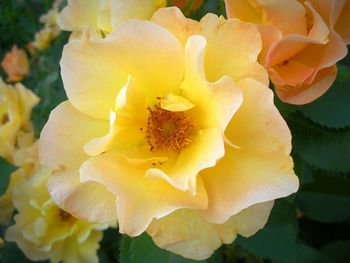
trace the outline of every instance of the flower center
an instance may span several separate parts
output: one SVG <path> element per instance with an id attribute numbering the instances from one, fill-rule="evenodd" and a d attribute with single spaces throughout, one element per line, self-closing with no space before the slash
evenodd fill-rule
<path id="1" fill-rule="evenodd" d="M 190 119 L 185 112 L 174 112 L 162 109 L 157 104 L 153 109 L 149 108 L 148 109 L 150 113 L 148 119 L 147 123 L 146 136 L 151 151 L 157 150 L 174 151 L 178 152 L 192 142 L 190 138 L 193 133 L 194 127 Z"/>

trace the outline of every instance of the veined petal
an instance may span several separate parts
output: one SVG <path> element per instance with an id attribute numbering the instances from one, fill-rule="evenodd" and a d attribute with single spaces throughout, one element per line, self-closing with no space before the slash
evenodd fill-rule
<path id="1" fill-rule="evenodd" d="M 162 27 L 154 23 L 146 21 L 132 20 L 119 27 L 119 29 L 108 35 L 108 38 L 113 39 L 114 45 L 116 51 L 117 59 L 124 68 L 146 92 L 150 100 L 155 102 L 157 96 L 161 97 L 175 91 L 183 79 L 184 65 L 183 49 L 176 37 Z"/>
<path id="2" fill-rule="evenodd" d="M 89 40 L 83 37 L 82 41 L 74 41 L 67 44 L 64 48 L 61 61 L 61 72 L 62 78 L 67 95 L 70 101 L 78 110 L 87 115 L 95 118 L 108 120 L 109 116 L 110 110 L 114 108 L 116 96 L 122 87 L 127 81 L 127 75 L 118 62 L 118 53 L 115 44 L 112 39 L 107 37 L 101 40 Z"/>
<path id="3" fill-rule="evenodd" d="M 244 93 L 243 98 L 243 104 L 232 119 L 226 131 L 226 135 L 229 140 L 240 147 L 239 149 L 226 145 L 225 150 L 225 155 L 215 167 L 204 170 L 200 173 L 208 193 L 209 206 L 202 214 L 207 220 L 217 223 L 223 223 L 231 216 L 248 207 L 255 204 L 272 200 L 289 195 L 298 189 L 298 180 L 293 171 L 293 161 L 289 155 L 291 150 L 291 134 L 285 122 L 273 104 L 273 95 L 270 89 L 253 80 L 248 79 L 239 83 Z"/>
<path id="4" fill-rule="evenodd" d="M 181 208 L 189 208 L 204 209 L 207 205 L 207 197 L 203 186 L 200 180 L 197 183 L 198 188 L 196 197 L 189 194 L 190 193 L 177 190 L 164 181 L 154 178 L 146 178 L 144 173 L 145 169 L 144 166 L 137 166 L 131 165 L 116 152 L 109 152 L 90 159 L 81 166 L 80 173 L 81 181 L 94 181 L 103 185 L 110 191 L 118 197 L 117 204 L 117 210 L 120 233 L 126 233 L 131 236 L 136 236 L 144 232 L 153 218 L 161 218 L 175 210 Z"/>
<path id="5" fill-rule="evenodd" d="M 80 164 L 88 158 L 83 149 L 84 144 L 93 138 L 100 137 L 108 131 L 108 122 L 92 118 L 85 115 L 80 112 L 73 107 L 68 101 L 67 101 L 62 103 L 52 111 L 48 121 L 42 130 L 39 149 L 39 154 L 41 163 L 52 168 L 75 168 L 80 166 Z"/>
<path id="6" fill-rule="evenodd" d="M 67 170 L 62 172 L 56 172 L 49 177 L 48 186 L 49 193 L 57 205 L 71 214 L 75 217 L 91 222 L 105 223 L 106 222 L 112 222 L 117 220 L 115 203 L 116 201 L 116 197 L 100 184 L 93 182 L 88 182 L 80 183 L 79 170 Z"/>

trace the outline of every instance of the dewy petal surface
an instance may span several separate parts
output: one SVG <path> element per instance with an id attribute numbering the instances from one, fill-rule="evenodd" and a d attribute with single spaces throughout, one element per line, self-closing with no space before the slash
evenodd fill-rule
<path id="1" fill-rule="evenodd" d="M 163 218 L 153 220 L 147 231 L 157 245 L 165 249 L 192 259 L 199 260 L 206 259 L 223 243 L 229 244 L 235 239 L 238 234 L 248 237 L 260 230 L 266 223 L 274 201 L 255 205 L 244 210 L 232 217 L 226 222 L 220 225 L 210 223 L 204 220 L 197 211 L 193 210 L 183 209 L 178 210 Z"/>
<path id="2" fill-rule="evenodd" d="M 291 135 L 285 122 L 273 104 L 273 94 L 268 88 L 253 80 L 248 79 L 239 83 L 243 92 L 243 104 L 232 119 L 225 133 L 228 139 L 240 148 L 235 148 L 228 145 L 225 148 L 225 155 L 215 167 L 204 170 L 200 173 L 208 193 L 209 207 L 202 214 L 207 220 L 217 223 L 223 223 L 231 216 L 248 207 L 257 203 L 264 202 L 289 195 L 298 189 L 298 180 L 293 171 L 293 161 L 289 155 L 291 150 Z"/>
<path id="3" fill-rule="evenodd" d="M 61 63 L 61 73 L 64 86 L 68 97 L 73 106 L 86 115 L 96 118 L 108 120 L 109 116 L 110 110 L 114 108 L 116 96 L 122 87 L 127 81 L 127 75 L 118 62 L 118 52 L 114 43 L 109 37 L 99 40 L 89 40 L 87 36 L 83 36 L 80 41 L 74 41 L 65 45 L 62 56 Z"/>
<path id="4" fill-rule="evenodd" d="M 197 195 L 193 197 L 190 193 L 181 191 L 174 188 L 164 181 L 156 178 L 147 178 L 145 175 L 145 170 L 143 166 L 138 166 L 132 165 L 115 152 L 109 152 L 96 157 L 92 158 L 83 164 L 80 170 L 81 182 L 94 181 L 104 185 L 107 189 L 118 197 L 116 204 L 120 231 L 131 236 L 136 236 L 145 231 L 152 219 L 162 217 L 179 208 L 191 208 L 204 209 L 207 205 L 207 197 L 200 179 L 197 183 Z"/>
<path id="5" fill-rule="evenodd" d="M 83 148 L 84 144 L 93 138 L 101 136 L 107 132 L 109 127 L 108 122 L 92 118 L 83 114 L 73 107 L 69 101 L 67 101 L 62 103 L 51 112 L 49 119 L 41 133 L 40 146 L 39 154 L 41 163 L 49 167 L 63 169 L 78 168 L 88 157 Z"/>

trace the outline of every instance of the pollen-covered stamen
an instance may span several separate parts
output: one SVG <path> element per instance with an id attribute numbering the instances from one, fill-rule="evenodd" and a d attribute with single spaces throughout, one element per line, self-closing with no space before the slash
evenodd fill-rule
<path id="1" fill-rule="evenodd" d="M 149 108 L 149 112 L 150 112 L 147 124 L 146 135 L 147 141 L 150 146 L 150 151 L 156 150 L 175 151 L 177 152 L 186 147 L 191 141 L 190 137 L 193 133 L 194 127 L 192 123 L 190 118 L 185 114 L 187 113 L 182 111 L 178 112 L 175 112 L 162 109 L 158 104 L 153 109 Z"/>

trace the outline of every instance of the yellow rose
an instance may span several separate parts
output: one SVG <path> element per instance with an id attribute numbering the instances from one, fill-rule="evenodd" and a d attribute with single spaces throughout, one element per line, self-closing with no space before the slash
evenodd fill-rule
<path id="1" fill-rule="evenodd" d="M 29 259 L 34 260 L 44 260 L 49 259 L 53 262 L 98 262 L 98 258 L 96 254 L 99 245 L 98 243 L 102 237 L 102 229 L 108 228 L 108 224 L 94 224 L 76 219 L 66 212 L 55 205 L 47 190 L 47 182 L 48 176 L 52 173 L 50 168 L 39 167 L 33 175 L 27 180 L 22 180 L 16 183 L 12 192 L 13 203 L 18 212 L 15 216 L 15 224 L 9 227 L 4 238 L 8 241 L 15 241 Z"/>
<path id="2" fill-rule="evenodd" d="M 13 86 L 5 84 L 0 77 L 0 155 L 12 162 L 12 155 L 16 147 L 21 146 L 21 144 L 30 145 L 33 141 L 33 130 L 30 121 L 31 112 L 33 107 L 37 104 L 39 100 L 37 96 L 27 89 L 21 84 L 17 84 Z"/>
<path id="3" fill-rule="evenodd" d="M 268 87 L 267 72 L 256 61 L 262 45 L 259 33 L 255 26 L 235 20 L 226 20 L 209 13 L 199 22 L 185 18 L 178 8 L 165 8 L 156 12 L 150 22 L 137 20 L 129 21 L 100 41 L 86 38 L 65 45 L 61 62 L 62 77 L 69 100 L 58 106 L 52 113 L 42 132 L 39 155 L 43 164 L 62 170 L 49 179 L 49 190 L 54 200 L 62 207 L 77 217 L 96 222 L 105 222 L 115 218 L 117 213 L 120 232 L 134 237 L 147 230 L 158 246 L 189 258 L 198 259 L 208 258 L 222 243 L 231 243 L 237 235 L 250 236 L 263 227 L 267 221 L 274 199 L 289 195 L 298 189 L 298 180 L 293 171 L 293 162 L 290 156 L 291 146 L 291 134 L 285 122 L 273 104 L 273 93 Z"/>
<path id="4" fill-rule="evenodd" d="M 19 49 L 15 44 L 12 48 L 11 52 L 7 52 L 1 64 L 2 67 L 8 76 L 8 77 L 7 81 L 12 82 L 17 82 L 23 80 L 24 76 L 29 74 L 30 70 L 29 60 L 27 55 L 23 49 Z"/>
<path id="5" fill-rule="evenodd" d="M 78 32 L 81 32 L 88 28 L 105 31 L 103 32 L 108 33 L 127 20 L 136 18 L 141 19 L 149 19 L 157 9 L 166 5 L 166 0 L 87 0 L 69 0 L 67 6 L 62 11 L 58 19 L 58 23 L 63 30 Z"/>
<path id="6" fill-rule="evenodd" d="M 38 144 L 37 142 L 29 146 L 24 145 L 13 153 L 12 157 L 14 165 L 20 168 L 11 174 L 10 182 L 8 187 L 6 191 L 0 198 L 0 222 L 3 224 L 7 224 L 11 218 L 14 210 L 12 199 L 12 195 L 13 189 L 18 182 L 29 179 L 34 173 L 39 166 L 38 159 Z"/>

